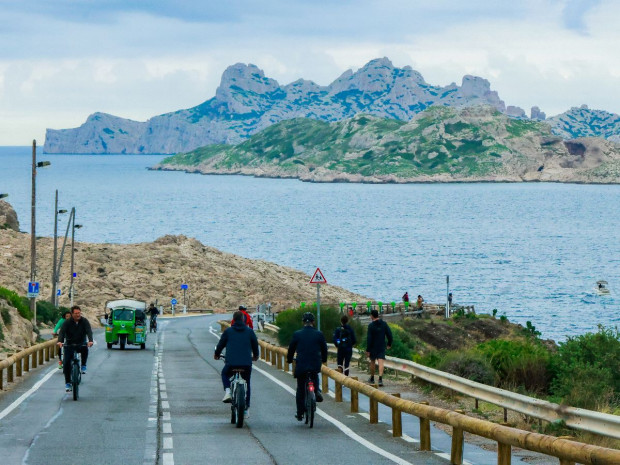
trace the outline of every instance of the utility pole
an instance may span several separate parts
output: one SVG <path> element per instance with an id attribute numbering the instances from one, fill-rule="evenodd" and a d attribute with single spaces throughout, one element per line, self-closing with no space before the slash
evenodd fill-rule
<path id="1" fill-rule="evenodd" d="M 52 275 L 52 290 L 50 302 L 56 306 L 56 293 L 58 280 L 56 267 L 57 265 L 57 234 L 58 212 L 58 189 L 55 192 L 54 220 L 54 235 L 53 252 Z"/>
<path id="2" fill-rule="evenodd" d="M 30 281 L 35 283 L 36 279 L 36 200 L 36 140 L 33 140 L 32 147 L 32 178 L 31 182 L 32 186 L 31 199 L 31 260 Z M 36 297 L 30 297 L 30 309 L 33 314 L 33 324 L 36 328 Z"/>

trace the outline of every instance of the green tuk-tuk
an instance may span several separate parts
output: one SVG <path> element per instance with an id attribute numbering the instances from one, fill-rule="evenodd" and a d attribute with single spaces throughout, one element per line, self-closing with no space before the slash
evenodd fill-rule
<path id="1" fill-rule="evenodd" d="M 145 349 L 147 333 L 146 302 L 130 299 L 106 301 L 105 326 L 105 337 L 108 349 L 111 349 L 113 345 L 119 344 L 121 350 L 124 350 L 127 344 L 132 345 L 140 345 L 140 349 Z"/>

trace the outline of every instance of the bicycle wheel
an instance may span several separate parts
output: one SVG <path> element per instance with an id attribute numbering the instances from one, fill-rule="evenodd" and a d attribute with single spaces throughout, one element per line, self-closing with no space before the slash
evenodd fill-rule
<path id="1" fill-rule="evenodd" d="M 234 400 L 236 415 L 236 427 L 240 429 L 243 425 L 245 408 L 245 387 L 243 384 L 239 384 L 235 391 L 235 396 Z"/>
<path id="2" fill-rule="evenodd" d="M 79 389 L 80 369 L 79 364 L 74 363 L 72 366 L 71 379 L 72 384 L 73 400 L 76 401 L 79 399 Z"/>
<path id="3" fill-rule="evenodd" d="M 309 396 L 309 400 L 308 402 L 309 406 L 308 410 L 307 415 L 309 418 L 309 428 L 313 428 L 314 417 L 316 409 L 316 397 L 314 391 L 312 391 Z"/>

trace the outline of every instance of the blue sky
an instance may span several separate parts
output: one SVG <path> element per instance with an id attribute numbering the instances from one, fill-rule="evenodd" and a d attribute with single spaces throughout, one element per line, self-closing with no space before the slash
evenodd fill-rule
<path id="1" fill-rule="evenodd" d="M 420 72 L 430 84 L 443 85 L 460 81 L 465 73 L 486 77 L 505 102 L 528 110 L 535 104 L 551 116 L 583 103 L 620 114 L 620 0 L 527 0 L 501 1 L 335 0 L 296 1 L 292 0 L 169 1 L 87 0 L 0 0 L 0 145 L 29 145 L 34 137 L 42 146 L 46 128 L 65 128 L 81 126 L 89 114 L 100 111 L 140 121 L 161 113 L 192 107 L 214 96 L 224 68 L 238 62 L 255 64 L 283 85 L 303 77 L 326 86 L 347 69 L 357 69 L 373 58 L 387 56 L 398 67 L 409 65 Z"/>

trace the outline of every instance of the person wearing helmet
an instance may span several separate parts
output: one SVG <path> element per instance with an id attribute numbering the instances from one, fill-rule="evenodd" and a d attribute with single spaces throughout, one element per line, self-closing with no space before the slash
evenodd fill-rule
<path id="1" fill-rule="evenodd" d="M 296 402 L 297 410 L 295 417 L 299 421 L 303 420 L 305 389 L 305 385 L 309 376 L 311 376 L 315 385 L 317 402 L 323 402 L 322 394 L 319 388 L 318 374 L 321 370 L 321 364 L 327 362 L 327 345 L 323 333 L 314 328 L 315 317 L 312 313 L 307 312 L 302 315 L 303 328 L 294 333 L 290 344 L 288 348 L 287 357 L 288 363 L 292 363 L 295 353 L 297 353 L 294 376 L 297 380 Z"/>
<path id="2" fill-rule="evenodd" d="M 249 327 L 250 329 L 254 329 L 253 325 L 253 321 L 252 318 L 247 311 L 247 309 L 244 305 L 240 305 L 238 309 L 243 315 L 243 320 L 245 325 Z M 234 323 L 234 320 L 231 320 L 231 327 Z"/>

